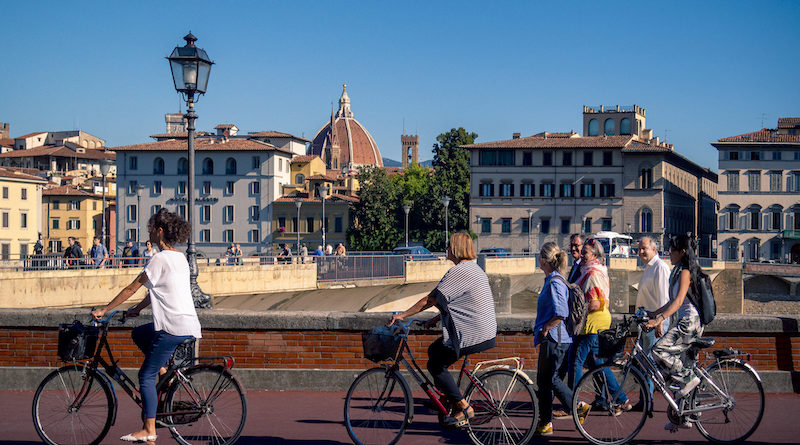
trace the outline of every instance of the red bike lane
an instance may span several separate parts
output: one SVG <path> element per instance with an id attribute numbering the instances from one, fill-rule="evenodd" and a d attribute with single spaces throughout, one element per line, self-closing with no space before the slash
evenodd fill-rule
<path id="1" fill-rule="evenodd" d="M 291 391 L 247 391 L 248 415 L 244 431 L 237 444 L 244 445 L 269 444 L 289 445 L 302 443 L 327 445 L 351 443 L 343 424 L 343 412 L 344 392 Z M 765 414 L 760 426 L 747 443 L 754 444 L 800 444 L 800 394 L 767 394 Z M 31 417 L 31 404 L 34 391 L 0 391 L 0 403 L 4 407 L 0 418 L 0 444 L 37 444 L 41 442 L 34 429 Z M 462 431 L 444 431 L 439 427 L 436 416 L 420 405 L 422 394 L 415 394 L 417 403 L 414 420 L 398 443 L 402 445 L 433 444 L 469 444 L 469 437 Z M 709 444 L 695 428 L 671 434 L 662 428 L 667 421 L 664 410 L 666 403 L 658 395 L 654 417 L 647 420 L 643 429 L 634 441 L 639 444 Z M 104 440 L 103 444 L 121 444 L 119 437 L 138 429 L 140 412 L 137 406 L 123 394 L 118 394 L 120 404 L 116 423 Z M 571 420 L 554 421 L 555 434 L 547 438 L 535 438 L 529 443 L 574 444 L 586 442 L 575 429 Z M 175 443 L 168 430 L 159 429 L 159 444 Z"/>

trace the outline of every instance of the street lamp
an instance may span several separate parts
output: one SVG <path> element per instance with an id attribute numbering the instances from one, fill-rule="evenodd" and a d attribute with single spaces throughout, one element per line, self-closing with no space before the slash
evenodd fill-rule
<path id="1" fill-rule="evenodd" d="M 106 177 L 110 171 L 111 166 L 111 162 L 108 160 L 102 160 L 99 166 L 102 177 L 102 224 L 101 241 L 104 246 L 108 247 L 108 241 L 106 238 L 106 198 L 105 200 L 106 192 Z"/>
<path id="2" fill-rule="evenodd" d="M 528 225 L 528 251 L 529 255 L 533 253 L 531 243 L 531 234 L 532 230 L 531 217 L 532 219 L 533 210 L 531 209 L 527 209 L 528 219 L 527 221 Z"/>
<path id="3" fill-rule="evenodd" d="M 447 196 L 442 198 L 442 203 L 445 209 L 445 250 L 449 244 L 449 230 L 448 217 L 449 205 L 451 198 Z"/>
<path id="4" fill-rule="evenodd" d="M 300 209 L 303 203 L 302 199 L 298 197 L 298 198 L 295 199 L 295 203 L 297 210 L 297 221 L 295 229 L 296 229 L 297 233 L 297 238 L 296 253 L 299 253 L 300 249 Z"/>
<path id="5" fill-rule="evenodd" d="M 320 196 L 322 200 L 322 222 L 321 227 L 322 239 L 322 243 L 323 251 L 325 252 L 327 248 L 326 239 L 326 231 L 325 208 L 325 201 L 328 192 L 330 188 L 326 184 L 319 188 Z"/>
<path id="6" fill-rule="evenodd" d="M 203 95 L 206 90 L 212 62 L 204 50 L 195 46 L 196 37 L 189 33 L 184 38 L 186 45 L 182 47 L 175 47 L 168 58 L 176 91 L 182 94 L 187 104 L 187 110 L 184 117 L 187 121 L 188 157 L 188 167 L 187 218 L 191 228 L 188 241 L 187 254 L 190 270 L 190 285 L 193 299 L 196 307 L 205 308 L 211 308 L 210 296 L 201 290 L 197 283 L 198 268 L 197 263 L 197 254 L 194 242 L 194 229 L 193 225 L 194 205 L 195 155 L 194 140 L 195 122 L 197 116 L 194 110 L 195 95 Z"/>
<path id="7" fill-rule="evenodd" d="M 405 247 L 408 247 L 408 231 L 409 217 L 409 213 L 411 208 L 411 204 L 406 204 L 402 206 L 405 213 Z"/>
<path id="8" fill-rule="evenodd" d="M 137 227 L 136 246 L 138 250 L 140 246 L 140 241 L 141 235 L 140 237 L 141 225 L 141 192 L 149 187 L 141 184 L 136 185 L 137 201 L 137 213 L 136 217 L 137 221 Z"/>
<path id="9" fill-rule="evenodd" d="M 476 231 L 477 235 L 476 241 L 477 245 L 476 247 L 478 252 L 480 252 L 480 233 L 482 233 L 481 220 L 481 216 L 476 214 L 475 216 L 477 223 L 478 227 Z"/>

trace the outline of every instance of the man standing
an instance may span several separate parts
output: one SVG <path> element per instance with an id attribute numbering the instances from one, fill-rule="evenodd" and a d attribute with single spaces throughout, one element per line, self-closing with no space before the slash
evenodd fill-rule
<path id="1" fill-rule="evenodd" d="M 577 233 L 570 236 L 570 240 L 569 251 L 574 261 L 571 269 L 567 277 L 568 281 L 571 283 L 575 283 L 581 274 L 580 268 L 581 270 L 582 260 L 581 255 L 584 239 L 582 235 Z"/>
<path id="2" fill-rule="evenodd" d="M 306 245 L 307 244 L 302 244 L 300 248 L 300 254 L 302 258 L 302 263 L 306 263 L 306 260 L 308 256 L 308 249 Z"/>
<path id="3" fill-rule="evenodd" d="M 71 236 L 68 239 L 68 247 L 64 251 L 63 255 L 64 263 L 67 268 L 72 268 L 74 260 L 73 259 L 75 255 L 73 249 L 75 238 Z"/>
<path id="4" fill-rule="evenodd" d="M 127 241 L 122 253 L 124 260 L 125 267 L 133 267 L 136 263 L 139 256 L 139 251 L 132 241 Z"/>
<path id="5" fill-rule="evenodd" d="M 665 305 L 669 300 L 669 285 L 670 267 L 658 256 L 658 243 L 650 237 L 645 237 L 640 240 L 638 255 L 645 264 L 645 269 L 639 282 L 636 303 L 637 308 L 642 307 L 648 311 L 654 311 Z M 655 343 L 669 328 L 669 320 L 667 319 L 653 330 L 644 334 L 642 338 L 642 348 L 648 354 Z"/>
<path id="6" fill-rule="evenodd" d="M 102 268 L 105 264 L 108 259 L 108 251 L 104 245 L 100 241 L 100 237 L 95 237 L 93 240 L 93 245 L 90 251 L 91 258 L 96 268 Z"/>

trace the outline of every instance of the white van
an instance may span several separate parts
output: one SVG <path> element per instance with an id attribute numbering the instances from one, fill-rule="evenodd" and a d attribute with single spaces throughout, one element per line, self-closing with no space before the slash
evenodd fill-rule
<path id="1" fill-rule="evenodd" d="M 626 258 L 631 256 L 631 246 L 634 239 L 630 236 L 609 231 L 601 231 L 588 238 L 593 239 L 602 244 L 606 256 L 611 257 L 624 257 Z"/>

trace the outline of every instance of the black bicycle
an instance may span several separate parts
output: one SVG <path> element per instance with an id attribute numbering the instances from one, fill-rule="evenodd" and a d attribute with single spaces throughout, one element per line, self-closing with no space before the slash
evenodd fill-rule
<path id="1" fill-rule="evenodd" d="M 102 319 L 85 326 L 77 322 L 70 327 L 76 335 L 59 335 L 59 349 L 62 360 L 70 362 L 46 376 L 35 392 L 32 409 L 33 421 L 37 432 L 44 442 L 52 445 L 97 444 L 103 440 L 116 419 L 118 403 L 112 380 L 116 381 L 133 401 L 141 406 L 141 396 L 135 384 L 119 366 L 111 351 L 107 338 L 108 324 L 118 313 L 123 324 L 127 314 L 123 311 L 113 311 Z M 234 362 L 232 356 L 194 357 L 194 339 L 190 339 L 179 346 L 171 358 L 167 371 L 157 383 L 158 401 L 156 427 L 167 428 L 180 444 L 233 444 L 239 437 L 246 421 L 247 405 L 244 390 L 231 372 Z M 101 355 L 105 349 L 108 361 Z"/>

